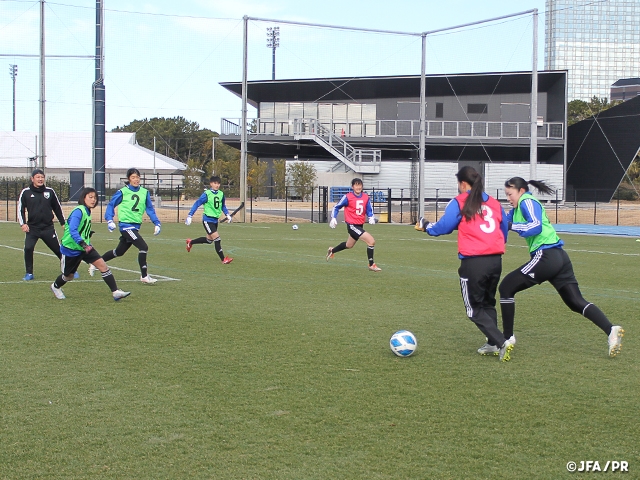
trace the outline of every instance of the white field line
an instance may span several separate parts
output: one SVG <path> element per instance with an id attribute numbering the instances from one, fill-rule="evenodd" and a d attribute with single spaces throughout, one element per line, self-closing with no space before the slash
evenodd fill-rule
<path id="1" fill-rule="evenodd" d="M 174 278 L 166 276 L 158 275 L 153 274 L 152 277 L 164 281 L 180 281 L 181 279 Z M 110 269 L 120 271 L 139 274 L 139 270 L 132 270 L 113 266 L 109 266 Z M 23 252 L 23 249 L 5 245 L 0 245 L 0 247 L 18 251 Z M 38 252 L 36 251 L 33 253 L 41 255 L 57 258 L 54 254 L 50 253 L 42 252 Z M 23 281 L 18 282 L 0 282 L 0 284 L 23 283 Z M 120 282 L 134 281 L 134 280 L 117 280 Z M 37 281 L 33 282 L 37 284 Z M 79 280 L 74 280 L 77 282 Z M 136 282 L 140 280 L 135 280 Z"/>
<path id="2" fill-rule="evenodd" d="M 629 256 L 636 257 L 640 256 L 640 253 L 624 253 L 601 251 L 578 249 L 571 249 L 564 246 L 563 249 L 568 252 L 589 253 L 597 254 L 610 255 Z M 420 239 L 408 238 L 402 238 L 397 240 L 410 241 L 427 241 L 438 242 L 453 243 L 457 243 L 457 240 L 440 239 L 432 238 L 424 238 Z M 510 245 L 509 243 L 508 248 L 529 248 L 525 245 Z"/>

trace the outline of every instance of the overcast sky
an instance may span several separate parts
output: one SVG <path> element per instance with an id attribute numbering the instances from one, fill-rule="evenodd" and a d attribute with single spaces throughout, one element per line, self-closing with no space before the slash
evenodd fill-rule
<path id="1" fill-rule="evenodd" d="M 240 100 L 219 86 L 220 81 L 241 81 L 243 16 L 398 32 L 419 33 L 534 9 L 539 11 L 539 69 L 544 66 L 544 0 L 461 0 L 329 1 L 187 0 L 180 2 L 165 0 L 144 3 L 121 0 L 105 0 L 105 76 L 108 130 L 141 118 L 182 116 L 212 130 L 220 131 L 220 118 L 240 118 Z M 248 27 L 249 47 L 248 71 L 250 80 L 271 79 L 272 51 L 266 47 L 266 27 L 280 27 L 280 46 L 276 51 L 276 79 L 420 74 L 420 36 L 360 32 L 296 26 L 251 20 Z M 427 38 L 427 73 L 453 73 L 524 70 L 532 68 L 532 15 Z M 12 131 L 12 81 L 9 74 L 9 64 L 18 64 L 16 86 L 16 130 L 38 132 L 38 58 L 39 46 L 39 1 L 0 0 L 0 52 L 5 65 L 0 76 L 0 131 Z M 46 114 L 48 131 L 91 131 L 91 84 L 94 79 L 93 59 L 48 57 L 46 65 Z M 91 56 L 95 51 L 95 0 L 61 0 L 57 2 L 45 2 L 46 55 Z"/>

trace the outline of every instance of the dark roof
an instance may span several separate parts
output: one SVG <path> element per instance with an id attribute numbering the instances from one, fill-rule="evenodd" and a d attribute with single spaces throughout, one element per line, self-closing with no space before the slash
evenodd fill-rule
<path id="1" fill-rule="evenodd" d="M 620 79 L 610 86 L 613 87 L 631 86 L 630 85 L 636 86 L 640 85 L 640 78 L 629 78 L 625 79 Z"/>
<path id="2" fill-rule="evenodd" d="M 329 78 L 249 81 L 247 94 L 248 102 L 254 106 L 261 102 L 314 102 L 362 99 L 416 97 L 420 97 L 420 75 L 408 76 Z M 490 93 L 500 94 L 507 93 L 529 93 L 531 88 L 531 72 L 507 72 L 505 73 L 494 73 L 439 75 L 428 75 L 426 79 L 426 90 L 428 96 L 465 95 L 478 95 Z M 538 78 L 538 91 L 547 91 L 560 80 L 566 78 L 566 71 L 540 71 Z M 242 82 L 221 82 L 220 85 L 241 97 Z"/>

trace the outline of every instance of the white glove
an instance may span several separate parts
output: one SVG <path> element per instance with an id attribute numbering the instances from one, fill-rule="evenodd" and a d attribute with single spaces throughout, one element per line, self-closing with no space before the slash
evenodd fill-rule
<path id="1" fill-rule="evenodd" d="M 192 221 L 192 217 L 191 216 L 187 216 L 187 217 L 185 221 L 185 225 L 189 226 L 190 225 Z"/>
<path id="2" fill-rule="evenodd" d="M 109 220 L 107 224 L 107 225 L 109 232 L 113 232 L 117 227 L 114 221 L 113 220 Z"/>
<path id="3" fill-rule="evenodd" d="M 335 218 L 331 218 L 329 225 L 332 229 L 336 228 L 337 224 L 337 219 Z"/>
<path id="4" fill-rule="evenodd" d="M 375 225 L 376 221 L 375 222 L 375 218 L 376 217 L 372 216 L 368 218 L 368 223 L 372 225 Z"/>
<path id="5" fill-rule="evenodd" d="M 230 215 L 226 215 L 227 220 L 230 224 L 232 221 L 232 216 Z"/>
<path id="6" fill-rule="evenodd" d="M 159 235 L 161 231 L 161 225 L 156 225 L 154 229 L 154 235 Z"/>

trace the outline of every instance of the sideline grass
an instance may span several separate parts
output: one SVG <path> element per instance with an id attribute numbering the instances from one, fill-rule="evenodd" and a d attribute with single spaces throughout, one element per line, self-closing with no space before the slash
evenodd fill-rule
<path id="1" fill-rule="evenodd" d="M 509 364 L 475 354 L 484 339 L 465 315 L 458 286 L 455 236 L 431 239 L 407 226 L 377 225 L 366 228 L 376 237 L 376 261 L 383 272 L 368 272 L 363 244 L 325 261 L 326 249 L 346 239 L 346 229 L 304 224 L 296 231 L 283 224 L 234 224 L 221 226 L 222 246 L 235 262 L 222 266 L 211 246 L 197 245 L 187 255 L 183 239 L 202 235 L 200 226 L 166 225 L 159 237 L 153 237 L 148 223 L 142 230 L 150 246 L 149 273 L 177 279 L 150 286 L 140 285 L 135 250 L 111 262 L 115 275 L 121 288 L 132 291 L 132 296 L 116 304 L 100 278 L 90 278 L 83 267 L 80 279 L 64 287 L 66 301 L 55 300 L 48 287 L 59 271 L 55 257 L 35 255 L 35 282 L 23 282 L 22 251 L 0 246 L 0 356 L 2 360 L 1 395 L 0 478 L 184 478 L 249 479 L 532 478 L 574 478 L 565 469 L 570 460 L 629 461 L 631 472 L 638 472 L 640 427 L 636 421 L 640 356 L 637 342 L 640 250 L 635 240 L 564 235 L 583 294 L 627 330 L 620 357 L 608 359 L 605 335 L 584 318 L 569 311 L 549 285 L 518 294 L 516 333 L 518 341 Z M 419 351 L 408 359 L 395 358 L 388 348 L 389 335 L 403 327 L 417 334 Z M 523 240 L 513 237 L 504 260 L 504 274 L 527 260 Z M 0 224 L 0 244 L 20 249 L 24 238 L 16 224 Z M 93 242 L 101 253 L 115 246 L 118 237 L 99 224 Z M 40 241 L 38 251 L 49 252 Z"/>

